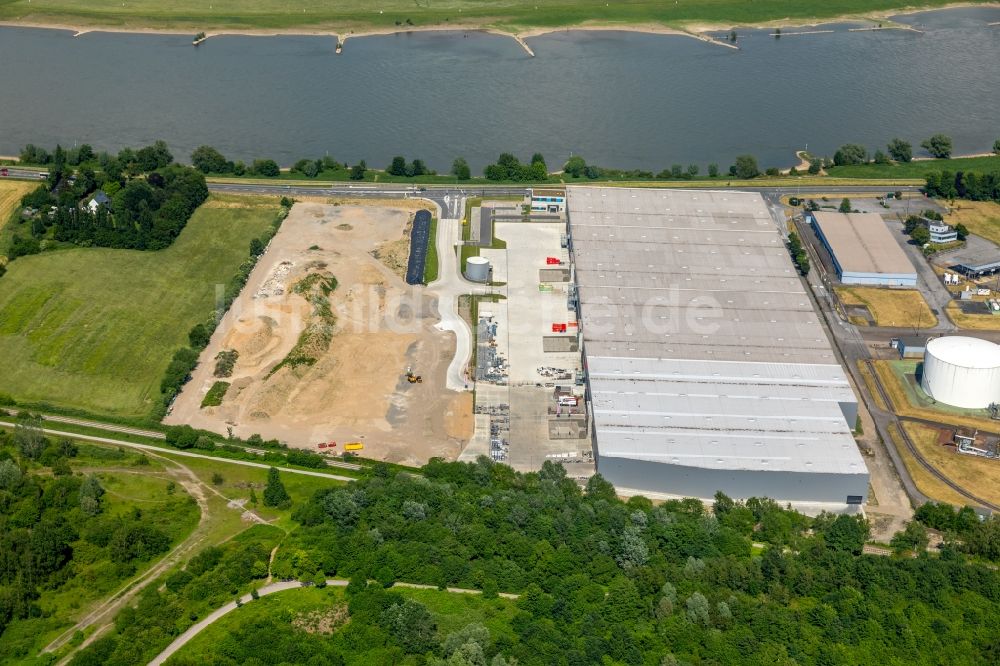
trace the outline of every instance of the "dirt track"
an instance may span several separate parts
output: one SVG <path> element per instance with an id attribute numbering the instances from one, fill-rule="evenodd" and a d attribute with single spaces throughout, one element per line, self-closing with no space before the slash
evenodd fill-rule
<path id="1" fill-rule="evenodd" d="M 184 423 L 225 434 L 228 428 L 243 438 L 254 433 L 308 449 L 323 441 L 364 442 L 364 456 L 417 465 L 434 456 L 455 457 L 472 432 L 471 397 L 445 389 L 445 373 L 455 345 L 453 335 L 435 330 L 438 315 L 436 299 L 419 287 L 409 287 L 400 276 L 408 250 L 405 232 L 412 218 L 412 206 L 338 206 L 315 203 L 298 203 L 251 275 L 246 287 L 218 327 L 193 376 L 164 422 Z M 224 402 L 218 407 L 201 407 L 203 397 L 215 381 L 216 354 L 226 349 L 239 352 Z M 326 297 L 318 288 L 303 288 L 333 276 L 338 286 Z M 409 366 L 424 382 L 409 384 L 404 376 Z M 308 359 L 297 365 L 287 362 L 292 358 Z M 329 315 L 319 305 L 329 300 Z"/>

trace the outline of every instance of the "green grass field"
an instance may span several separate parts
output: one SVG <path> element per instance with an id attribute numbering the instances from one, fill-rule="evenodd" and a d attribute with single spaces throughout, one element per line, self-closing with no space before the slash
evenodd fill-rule
<path id="1" fill-rule="evenodd" d="M 301 614 L 327 610 L 346 601 L 343 588 L 329 588 L 319 589 L 310 587 L 288 590 L 263 597 L 231 612 L 206 629 L 172 657 L 166 664 L 211 663 L 220 656 L 218 648 L 223 638 L 255 620 L 271 619 L 288 632 L 296 631 L 291 624 L 292 619 Z M 514 602 L 502 599 L 486 600 L 474 595 L 455 594 L 434 590 L 421 590 L 398 588 L 393 591 L 424 604 L 435 618 L 440 640 L 471 623 L 476 622 L 485 625 L 494 639 L 500 636 L 512 637 L 510 622 L 516 610 Z"/>
<path id="2" fill-rule="evenodd" d="M 925 0 L 912 4 L 902 0 L 799 0 L 700 0 L 696 2 L 666 2 L 662 0 L 635 0 L 611 2 L 604 0 L 505 0 L 441 0 L 433 3 L 408 0 L 387 0 L 377 3 L 355 0 L 321 4 L 307 0 L 214 0 L 210 4 L 199 0 L 178 0 L 168 3 L 156 0 L 33 0 L 5 0 L 0 3 L 0 20 L 38 23 L 121 28 L 160 28 L 200 30 L 306 29 L 355 30 L 437 26 L 494 27 L 517 29 L 528 27 L 560 27 L 590 22 L 604 24 L 682 26 L 686 24 L 708 23 L 727 26 L 780 20 L 787 23 L 849 15 L 867 15 L 915 6 L 932 8 L 947 5 L 946 0 Z"/>
<path id="3" fill-rule="evenodd" d="M 970 171 L 985 173 L 1000 171 L 1000 156 L 986 156 L 980 157 L 922 160 L 890 165 L 869 164 L 853 166 L 832 167 L 826 170 L 829 176 L 836 178 L 871 178 L 875 179 L 912 178 L 924 178 L 928 172 L 946 170 L 954 172 L 961 171 L 965 172 Z"/>
<path id="4" fill-rule="evenodd" d="M 197 211 L 174 245 L 158 253 L 85 247 L 20 258 L 10 264 L 0 283 L 0 358 L 4 359 L 4 371 L 0 375 L 0 390 L 22 400 L 122 417 L 144 417 L 159 397 L 159 383 L 175 349 L 187 344 L 187 333 L 196 322 L 205 320 L 213 312 L 217 287 L 225 284 L 248 255 L 249 240 L 265 231 L 279 209 L 276 202 L 231 203 L 214 197 Z"/>

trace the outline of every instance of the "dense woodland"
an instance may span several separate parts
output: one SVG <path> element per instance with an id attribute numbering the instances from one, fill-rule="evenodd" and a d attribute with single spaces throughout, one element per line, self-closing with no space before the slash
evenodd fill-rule
<path id="1" fill-rule="evenodd" d="M 135 151 L 125 148 L 116 157 L 105 153 L 95 154 L 87 144 L 69 153 L 58 146 L 53 154 L 29 145 L 21 154 L 24 161 L 49 164 L 49 175 L 46 183 L 22 198 L 22 204 L 31 215 L 20 218 L 22 228 L 16 229 L 7 254 L 12 258 L 38 252 L 46 240 L 82 245 L 157 251 L 169 246 L 182 230 L 193 213 L 207 198 L 208 190 L 203 174 L 194 168 L 172 164 L 173 158 L 165 144 L 158 141 L 154 145 Z M 110 201 L 93 212 L 86 205 L 95 193 L 104 192 Z"/>
<path id="2" fill-rule="evenodd" d="M 922 542 L 897 542 L 898 557 L 860 555 L 869 530 L 862 518 L 825 515 L 812 519 L 762 499 L 739 503 L 720 495 L 711 513 L 694 499 L 654 505 L 643 497 L 622 502 L 598 475 L 582 489 L 550 462 L 538 473 L 522 474 L 484 459 L 474 464 L 431 462 L 420 475 L 383 469 L 364 481 L 320 491 L 292 514 L 300 526 L 282 541 L 271 571 L 277 577 L 318 582 L 327 577 L 347 578 L 351 621 L 328 639 L 289 636 L 289 627 L 278 622 L 259 622 L 241 636 L 249 643 L 231 642 L 215 663 L 288 663 L 288 653 L 295 663 L 343 663 L 554 664 L 983 664 L 1000 662 L 1000 576 L 996 569 L 972 562 L 950 541 L 936 556 L 924 552 Z M 78 655 L 75 664 L 132 664 L 148 659 L 197 618 L 186 611 L 192 598 L 222 603 L 252 578 L 263 578 L 265 546 L 250 539 L 198 557 L 197 565 L 168 579 L 163 589 L 147 588 L 137 608 L 119 616 L 115 630 Z M 427 609 L 384 589 L 397 580 L 483 589 L 486 599 L 505 591 L 521 594 L 509 630 L 482 637 L 479 627 L 468 628 L 481 649 L 455 650 L 466 638 L 437 636 Z M 978 529 L 965 512 L 961 529 Z M 288 646 L 287 654 L 266 646 Z M 1000 533 L 994 518 L 989 534 Z"/>
<path id="3" fill-rule="evenodd" d="M 928 195 L 948 199 L 967 199 L 975 201 L 1000 201 L 1000 172 L 987 173 L 939 171 L 927 175 L 925 191 Z"/>
<path id="4" fill-rule="evenodd" d="M 12 621 L 38 617 L 44 612 L 38 602 L 42 595 L 84 585 L 90 594 L 96 589 L 108 592 L 135 573 L 139 565 L 167 551 L 172 540 L 164 521 L 179 524 L 198 511 L 189 496 L 179 493 L 153 518 L 137 508 L 124 512 L 110 509 L 105 491 L 97 475 L 73 473 L 69 461 L 77 456 L 78 446 L 71 441 L 46 438 L 39 429 L 39 422 L 27 418 L 12 432 L 0 431 L 0 636 Z M 110 449 L 109 455 L 113 460 L 119 452 Z"/>

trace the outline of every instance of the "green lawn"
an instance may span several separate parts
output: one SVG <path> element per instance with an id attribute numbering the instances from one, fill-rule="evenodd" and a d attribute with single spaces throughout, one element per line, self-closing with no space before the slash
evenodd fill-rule
<path id="1" fill-rule="evenodd" d="M 972 171 L 982 173 L 1000 171 L 1000 156 L 923 160 L 889 165 L 869 164 L 853 166 L 831 167 L 826 170 L 831 177 L 844 178 L 870 178 L 877 179 L 900 178 L 924 178 L 928 172 L 946 170 L 954 172 L 961 171 L 965 172 Z"/>
<path id="2" fill-rule="evenodd" d="M 628 25 L 710 23 L 733 25 L 779 20 L 791 23 L 808 19 L 870 14 L 914 5 L 902 0 L 756 0 L 700 0 L 696 2 L 666 2 L 662 0 L 637 0 L 610 2 L 603 0 L 510 0 L 500 3 L 489 0 L 441 0 L 433 3 L 408 0 L 384 0 L 377 4 L 362 0 L 345 0 L 334 3 L 317 3 L 310 0 L 214 0 L 210 4 L 200 0 L 177 0 L 166 4 L 159 0 L 46 0 L 7 0 L 0 3 L 0 20 L 114 27 L 154 27 L 197 30 L 266 28 L 270 29 L 321 28 L 335 29 L 406 28 L 408 20 L 415 27 L 446 25 L 507 27 L 512 29 L 531 26 L 556 27 L 591 22 Z M 938 7 L 947 4 L 946 0 L 924 0 L 915 6 Z"/>
<path id="3" fill-rule="evenodd" d="M 218 649 L 224 638 L 259 620 L 270 620 L 276 622 L 283 632 L 296 632 L 291 623 L 297 616 L 317 611 L 326 611 L 338 604 L 347 603 L 343 588 L 323 588 L 306 587 L 275 593 L 250 602 L 228 614 L 203 631 L 168 661 L 168 665 L 212 663 L 221 656 Z M 513 637 L 510 622 L 516 610 L 514 602 L 501 599 L 485 600 L 475 595 L 455 594 L 434 590 L 420 590 L 397 588 L 391 591 L 424 604 L 434 617 L 441 642 L 449 634 L 475 622 L 485 625 L 494 639 L 500 636 Z"/>
<path id="4" fill-rule="evenodd" d="M 20 258 L 9 265 L 7 274 L 0 281 L 0 354 L 5 369 L 0 375 L 0 390 L 26 402 L 45 402 L 56 406 L 121 417 L 144 417 L 159 398 L 159 383 L 174 351 L 187 343 L 187 333 L 194 324 L 210 316 L 216 300 L 216 290 L 227 282 L 248 255 L 248 242 L 266 229 L 279 209 L 275 202 L 234 203 L 211 198 L 193 217 L 171 248 L 156 252 L 89 248 L 74 248 Z"/>

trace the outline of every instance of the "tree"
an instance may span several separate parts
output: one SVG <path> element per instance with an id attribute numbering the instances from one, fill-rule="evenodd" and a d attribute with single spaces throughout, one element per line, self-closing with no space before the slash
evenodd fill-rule
<path id="1" fill-rule="evenodd" d="M 910 162 L 912 159 L 912 147 L 910 143 L 899 138 L 893 138 L 887 145 L 888 152 L 892 159 L 898 162 Z"/>
<path id="2" fill-rule="evenodd" d="M 838 149 L 834 155 L 834 162 L 835 166 L 855 165 L 866 163 L 868 160 L 867 150 L 862 145 L 856 144 L 844 144 Z"/>
<path id="3" fill-rule="evenodd" d="M 717 177 L 719 173 L 719 169 L 718 164 L 714 163 L 710 163 L 708 166 L 708 175 L 713 178 Z"/>
<path id="4" fill-rule="evenodd" d="M 686 606 L 686 615 L 689 621 L 695 624 L 707 627 L 710 623 L 710 619 L 709 612 L 710 606 L 706 597 L 699 592 L 695 592 L 687 599 Z"/>
<path id="5" fill-rule="evenodd" d="M 890 164 L 889 156 L 884 153 L 880 150 L 876 150 L 873 157 L 873 163 L 881 165 L 886 165 Z"/>
<path id="6" fill-rule="evenodd" d="M 809 166 L 807 171 L 811 175 L 815 175 L 819 174 L 822 169 L 822 161 L 818 158 L 814 158 L 810 160 Z"/>
<path id="7" fill-rule="evenodd" d="M 952 140 L 949 136 L 942 134 L 936 134 L 921 143 L 921 146 L 927 150 L 934 158 L 949 158 L 952 152 Z"/>
<path id="8" fill-rule="evenodd" d="M 223 476 L 218 472 L 213 472 L 211 479 L 212 484 L 216 486 L 220 486 L 224 481 Z"/>
<path id="9" fill-rule="evenodd" d="M 232 165 L 226 161 L 225 157 L 214 147 L 204 145 L 195 149 L 191 155 L 192 165 L 204 174 L 215 173 L 227 173 L 232 171 Z"/>
<path id="10" fill-rule="evenodd" d="M 102 511 L 102 498 L 105 492 L 98 479 L 94 474 L 90 474 L 85 478 L 80 487 L 79 492 L 79 498 L 81 510 L 88 516 L 96 516 Z"/>
<path id="11" fill-rule="evenodd" d="M 22 475 L 21 471 L 17 464 L 11 459 L 0 461 L 0 490 L 6 490 L 10 491 L 15 489 L 21 481 Z"/>
<path id="12" fill-rule="evenodd" d="M 451 171 L 452 175 L 459 180 L 469 180 L 471 177 L 471 170 L 466 160 L 462 157 L 459 157 L 454 160 Z"/>
<path id="13" fill-rule="evenodd" d="M 740 179 L 751 179 L 757 177 L 760 173 L 757 161 L 755 157 L 751 155 L 739 155 L 736 159 L 731 171 L 733 176 Z"/>
<path id="14" fill-rule="evenodd" d="M 405 651 L 409 653 L 419 654 L 432 649 L 436 646 L 435 636 L 437 627 L 431 615 L 425 606 L 411 599 L 407 599 L 401 603 L 394 604 L 382 612 L 380 624 L 387 629 Z"/>
<path id="15" fill-rule="evenodd" d="M 350 179 L 352 180 L 359 181 L 364 179 L 367 168 L 366 162 L 362 159 L 360 162 L 352 167 L 350 171 Z"/>
<path id="16" fill-rule="evenodd" d="M 269 507 L 286 508 L 290 505 L 291 500 L 280 478 L 278 470 L 272 466 L 268 471 L 267 483 L 263 493 L 263 501 L 264 505 Z"/>
<path id="17" fill-rule="evenodd" d="M 998 155 L 1000 155 L 1000 139 L 998 139 L 994 142 L 993 147 L 993 152 Z"/>
<path id="18" fill-rule="evenodd" d="M 969 231 L 967 227 L 962 223 L 958 223 L 954 228 L 957 234 L 958 240 L 964 240 L 969 236 Z"/>
<path id="19" fill-rule="evenodd" d="M 587 165 L 583 157 L 575 155 L 569 158 L 563 167 L 564 174 L 574 178 L 578 178 L 584 176 Z"/>
<path id="20" fill-rule="evenodd" d="M 850 199 L 845 197 L 842 200 L 839 207 L 839 212 L 844 213 L 848 213 L 852 212 L 853 208 Z"/>
<path id="21" fill-rule="evenodd" d="M 250 172 L 254 175 L 266 177 L 278 177 L 280 174 L 280 169 L 278 165 L 274 160 L 268 159 L 257 159 L 251 164 Z"/>
<path id="22" fill-rule="evenodd" d="M 908 522 L 904 530 L 896 533 L 890 541 L 890 545 L 896 554 L 901 554 L 907 552 L 915 552 L 917 553 L 925 551 L 929 543 L 929 538 L 926 528 L 916 520 Z"/>
<path id="23" fill-rule="evenodd" d="M 851 516 L 840 514 L 832 521 L 823 533 L 827 546 L 833 550 L 852 553 L 856 555 L 860 554 L 869 535 L 869 524 L 862 516 Z"/>
<path id="24" fill-rule="evenodd" d="M 930 232 L 926 226 L 920 225 L 915 228 L 910 235 L 915 244 L 923 246 L 930 241 Z"/>
<path id="25" fill-rule="evenodd" d="M 40 458 L 45 448 L 47 441 L 42 430 L 42 418 L 29 415 L 19 418 L 15 426 L 13 438 L 15 445 L 23 457 L 33 460 Z"/>
<path id="26" fill-rule="evenodd" d="M 197 323 L 189 332 L 189 342 L 192 348 L 197 349 L 204 349 L 208 344 L 210 340 L 211 334 L 206 326 L 201 323 Z"/>
<path id="27" fill-rule="evenodd" d="M 144 173 L 148 173 L 167 166 L 172 163 L 173 157 L 164 141 L 158 140 L 150 146 L 142 148 L 135 153 L 135 162 L 139 170 Z"/>
<path id="28" fill-rule="evenodd" d="M 390 175 L 401 176 L 405 176 L 407 169 L 406 161 L 404 156 L 395 156 L 387 170 Z"/>

